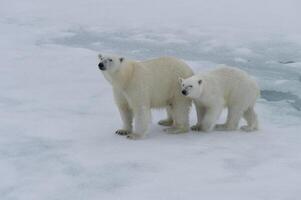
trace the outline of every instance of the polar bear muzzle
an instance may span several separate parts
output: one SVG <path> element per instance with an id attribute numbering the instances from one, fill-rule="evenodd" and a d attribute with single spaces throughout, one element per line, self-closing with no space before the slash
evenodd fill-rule
<path id="1" fill-rule="evenodd" d="M 98 65 L 99 69 L 103 71 L 106 70 L 106 69 L 103 63 L 101 61 Z"/>
<path id="2" fill-rule="evenodd" d="M 189 93 L 184 89 L 183 91 L 182 89 L 182 94 L 185 96 Z"/>

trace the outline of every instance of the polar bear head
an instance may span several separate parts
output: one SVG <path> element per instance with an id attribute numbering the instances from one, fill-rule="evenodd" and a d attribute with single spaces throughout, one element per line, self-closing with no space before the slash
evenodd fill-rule
<path id="1" fill-rule="evenodd" d="M 100 70 L 110 72 L 114 72 L 118 70 L 123 62 L 124 62 L 124 58 L 122 57 L 111 55 L 106 55 L 98 54 L 99 62 L 98 66 Z"/>
<path id="2" fill-rule="evenodd" d="M 193 99 L 198 98 L 200 97 L 203 91 L 203 81 L 202 77 L 196 76 L 192 76 L 192 77 L 185 79 L 179 78 L 179 81 L 181 85 L 181 92 L 183 95 Z"/>

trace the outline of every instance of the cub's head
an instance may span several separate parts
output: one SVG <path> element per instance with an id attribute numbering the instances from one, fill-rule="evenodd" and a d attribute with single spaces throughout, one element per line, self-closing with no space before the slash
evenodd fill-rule
<path id="1" fill-rule="evenodd" d="M 193 99 L 198 98 L 200 97 L 203 91 L 203 79 L 199 77 L 195 76 L 192 76 L 192 77 L 185 79 L 179 78 L 179 81 L 181 85 L 181 92 L 183 95 Z"/>
<path id="2" fill-rule="evenodd" d="M 114 72 L 118 70 L 123 62 L 124 62 L 124 58 L 123 57 L 113 56 L 107 56 L 99 54 L 98 56 L 99 60 L 99 64 L 98 65 L 99 69 L 103 71 Z"/>

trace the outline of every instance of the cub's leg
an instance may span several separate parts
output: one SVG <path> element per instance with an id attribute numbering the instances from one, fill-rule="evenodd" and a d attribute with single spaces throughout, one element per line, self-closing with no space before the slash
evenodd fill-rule
<path id="1" fill-rule="evenodd" d="M 172 105 L 170 104 L 166 107 L 167 115 L 167 119 L 160 120 L 158 123 L 159 125 L 166 126 L 172 126 L 174 122 L 173 117 L 172 109 Z"/>
<path id="2" fill-rule="evenodd" d="M 214 128 L 214 130 L 219 131 L 225 131 L 226 130 L 226 126 L 227 126 L 226 122 L 222 124 L 216 124 Z M 227 107 L 227 109 L 229 113 L 229 109 Z"/>
<path id="3" fill-rule="evenodd" d="M 222 110 L 223 110 L 223 106 L 221 105 L 215 105 L 214 107 L 210 107 L 206 108 L 206 112 L 204 116 L 204 118 L 201 123 L 201 127 L 203 131 L 207 132 L 211 131 L 217 120 L 221 114 Z"/>
<path id="4" fill-rule="evenodd" d="M 195 106 L 197 115 L 197 124 L 191 127 L 191 130 L 196 131 L 200 131 L 202 130 L 202 126 L 201 126 L 203 118 L 204 118 L 206 112 L 206 108 L 202 105 L 199 103 L 195 102 Z"/>
<path id="5" fill-rule="evenodd" d="M 227 120 L 224 128 L 225 131 L 232 131 L 237 129 L 240 119 L 242 118 L 243 112 L 244 108 L 243 110 L 241 107 L 229 107 L 228 112 Z"/>
<path id="6" fill-rule="evenodd" d="M 258 130 L 258 121 L 257 116 L 254 110 L 254 107 L 249 107 L 243 114 L 244 119 L 247 121 L 247 125 L 246 126 L 242 126 L 241 129 L 242 130 L 248 132 Z"/>

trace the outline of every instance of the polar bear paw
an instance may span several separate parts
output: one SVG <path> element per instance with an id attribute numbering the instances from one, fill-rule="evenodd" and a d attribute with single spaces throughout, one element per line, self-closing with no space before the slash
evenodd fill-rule
<path id="1" fill-rule="evenodd" d="M 143 135 L 135 133 L 131 133 L 127 135 L 127 139 L 136 140 L 143 138 Z"/>
<path id="2" fill-rule="evenodd" d="M 160 125 L 165 126 L 172 126 L 173 124 L 173 120 L 171 119 L 163 119 L 165 120 L 161 120 L 157 123 Z"/>
<path id="3" fill-rule="evenodd" d="M 130 133 L 130 131 L 122 129 L 118 129 L 115 133 L 118 135 L 124 136 L 125 135 L 129 135 Z"/>
<path id="4" fill-rule="evenodd" d="M 202 130 L 202 126 L 198 124 L 194 125 L 191 127 L 192 132 L 193 131 L 201 131 Z"/>

